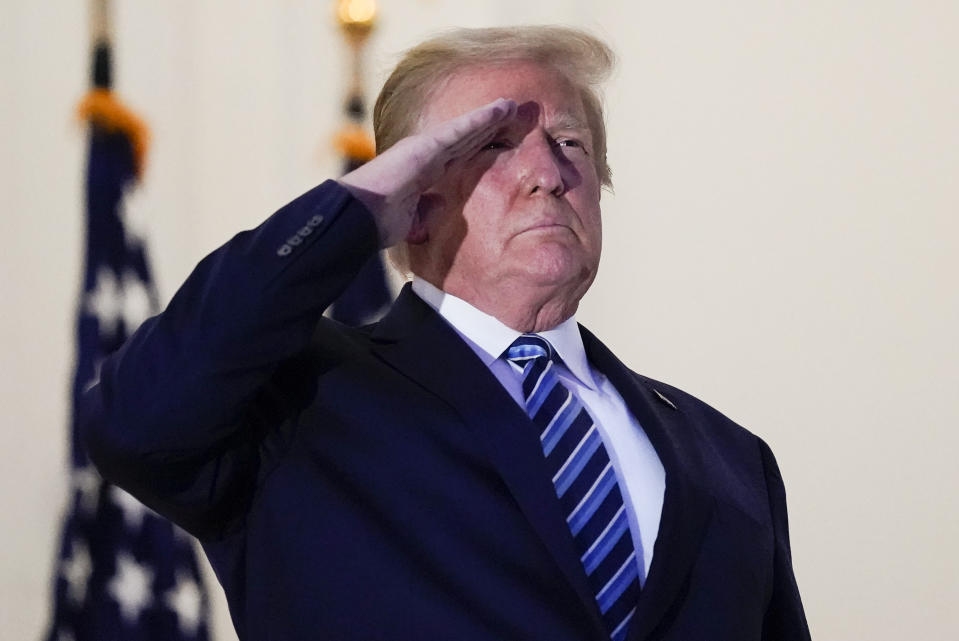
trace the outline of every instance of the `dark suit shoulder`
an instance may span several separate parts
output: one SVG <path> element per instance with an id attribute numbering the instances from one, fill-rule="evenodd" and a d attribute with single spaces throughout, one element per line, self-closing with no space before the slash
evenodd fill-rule
<path id="1" fill-rule="evenodd" d="M 671 430 L 689 447 L 694 447 L 700 452 L 704 466 L 714 472 L 724 471 L 721 477 L 732 479 L 762 478 L 763 465 L 762 440 L 747 428 L 736 422 L 707 402 L 673 385 L 642 375 L 633 373 L 640 384 L 650 390 L 650 396 L 665 406 L 671 403 L 675 408 L 672 413 L 679 415 L 668 421 Z"/>
<path id="2" fill-rule="evenodd" d="M 667 400 L 676 406 L 676 410 L 697 418 L 714 429 L 728 430 L 734 436 L 756 438 L 754 434 L 730 418 L 717 408 L 688 392 L 671 384 L 635 372 L 629 371 L 658 398 Z"/>
<path id="3" fill-rule="evenodd" d="M 682 430 L 692 437 L 709 440 L 719 438 L 748 442 L 754 454 L 758 456 L 757 441 L 754 435 L 709 404 L 675 386 L 639 373 L 627 366 L 593 334 L 586 327 L 579 326 L 588 358 L 593 365 L 606 375 L 642 421 L 647 408 L 653 414 L 645 417 L 647 421 L 666 424 L 670 430 Z"/>

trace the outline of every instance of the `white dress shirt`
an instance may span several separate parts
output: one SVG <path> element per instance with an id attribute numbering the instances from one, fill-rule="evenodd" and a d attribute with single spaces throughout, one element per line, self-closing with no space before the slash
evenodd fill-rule
<path id="1" fill-rule="evenodd" d="M 540 333 L 552 346 L 562 360 L 555 368 L 563 383 L 581 400 L 596 423 L 616 473 L 628 517 L 638 563 L 640 584 L 644 585 L 652 559 L 653 550 L 659 527 L 665 488 L 665 472 L 661 462 L 647 436 L 635 417 L 629 411 L 622 397 L 604 375 L 591 366 L 587 359 L 579 330 L 573 317 L 554 328 Z M 465 301 L 442 291 L 420 277 L 414 277 L 412 288 L 415 293 L 441 315 L 474 351 L 521 408 L 525 410 L 521 375 L 501 356 L 521 333 L 508 327 L 495 318 L 477 309 Z"/>

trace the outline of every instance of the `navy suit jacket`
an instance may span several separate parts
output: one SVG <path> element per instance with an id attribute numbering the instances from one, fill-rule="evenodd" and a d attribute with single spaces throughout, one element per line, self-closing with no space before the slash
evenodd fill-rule
<path id="1" fill-rule="evenodd" d="M 101 369 L 101 379 L 85 398 L 84 438 L 102 474 L 199 538 L 223 586 L 240 639 L 257 640 L 318 639 L 597 640 L 608 638 L 559 506 L 532 423 L 471 350 L 439 316 L 406 287 L 381 323 L 350 329 L 321 315 L 376 248 L 376 230 L 370 214 L 335 183 L 327 182 L 287 205 L 256 229 L 241 233 L 201 262 L 162 314 L 146 322 Z M 694 397 L 630 371 L 586 329 L 581 330 L 589 359 L 616 387 L 649 436 L 667 472 L 664 506 L 650 573 L 631 624 L 628 639 L 694 641 L 802 640 L 809 636 L 791 565 L 783 484 L 771 452 L 763 442 Z"/>

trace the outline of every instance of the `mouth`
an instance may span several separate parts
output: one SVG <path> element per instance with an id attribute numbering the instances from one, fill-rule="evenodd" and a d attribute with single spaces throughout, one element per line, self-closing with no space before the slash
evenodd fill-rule
<path id="1" fill-rule="evenodd" d="M 519 233 L 534 232 L 567 231 L 572 231 L 569 225 L 556 221 L 541 221 L 528 226 Z"/>

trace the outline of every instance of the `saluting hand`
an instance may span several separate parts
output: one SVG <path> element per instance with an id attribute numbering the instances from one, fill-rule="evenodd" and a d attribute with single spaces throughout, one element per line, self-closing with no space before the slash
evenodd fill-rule
<path id="1" fill-rule="evenodd" d="M 451 161 L 491 141 L 504 123 L 516 114 L 517 106 L 514 101 L 501 98 L 488 104 L 403 139 L 380 155 L 339 179 L 340 183 L 368 208 L 375 218 L 379 232 L 381 247 L 389 247 L 404 239 L 411 228 L 421 195 L 441 178 Z"/>

